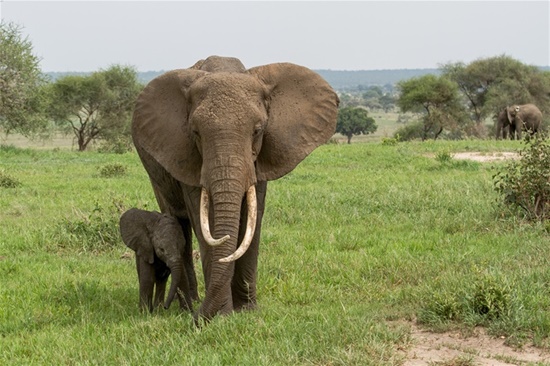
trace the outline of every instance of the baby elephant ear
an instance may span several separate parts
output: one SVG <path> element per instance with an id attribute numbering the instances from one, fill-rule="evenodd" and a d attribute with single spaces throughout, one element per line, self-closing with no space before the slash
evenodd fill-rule
<path id="1" fill-rule="evenodd" d="M 318 146 L 326 142 L 335 132 L 339 100 L 333 89 L 321 76 L 307 68 L 289 63 L 277 63 L 257 67 L 250 69 L 249 73 L 257 76 L 262 83 L 266 85 L 269 95 L 269 113 L 268 124 L 264 133 L 262 148 L 257 158 L 257 174 L 258 180 L 273 180 L 279 178 L 293 170 L 302 160 Z"/>
<path id="2" fill-rule="evenodd" d="M 142 258 L 151 264 L 154 262 L 154 250 L 147 227 L 149 222 L 156 219 L 156 213 L 133 208 L 127 211 L 121 216 L 119 224 L 120 232 L 124 243 L 130 248 L 136 252 L 136 255 Z"/>

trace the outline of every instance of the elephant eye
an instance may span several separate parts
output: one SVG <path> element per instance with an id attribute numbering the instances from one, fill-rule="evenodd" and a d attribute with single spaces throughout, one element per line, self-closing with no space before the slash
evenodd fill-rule
<path id="1" fill-rule="evenodd" d="M 264 129 L 260 126 L 257 126 L 254 131 L 253 136 L 255 137 L 261 134 L 263 130 Z"/>

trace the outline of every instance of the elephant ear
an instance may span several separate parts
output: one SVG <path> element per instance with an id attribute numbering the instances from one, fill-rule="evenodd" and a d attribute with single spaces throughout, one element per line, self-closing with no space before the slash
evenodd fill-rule
<path id="1" fill-rule="evenodd" d="M 258 180 L 262 181 L 280 178 L 291 171 L 310 153 L 318 146 L 326 142 L 335 132 L 339 100 L 336 94 L 327 82 L 316 73 L 304 67 L 288 63 L 276 63 L 257 67 L 249 69 L 249 73 L 258 77 L 261 82 L 266 85 L 269 92 L 269 116 L 261 149 L 256 162 L 256 172 Z"/>
<path id="2" fill-rule="evenodd" d="M 190 106 L 188 100 L 187 91 L 194 81 L 206 74 L 203 70 L 180 69 L 168 72 L 152 80 L 144 89 L 138 98 L 134 112 L 132 124 L 132 137 L 138 151 L 144 150 L 166 169 L 172 176 L 188 185 L 199 186 L 200 172 L 202 162 L 201 157 L 196 147 L 188 127 L 188 118 Z"/>
<path id="3" fill-rule="evenodd" d="M 142 258 L 152 265 L 154 261 L 154 248 L 151 240 L 151 236 L 148 229 L 151 221 L 157 220 L 154 212 L 145 211 L 133 208 L 127 211 L 121 216 L 119 226 L 122 239 L 127 246 L 136 252 L 136 255 Z"/>

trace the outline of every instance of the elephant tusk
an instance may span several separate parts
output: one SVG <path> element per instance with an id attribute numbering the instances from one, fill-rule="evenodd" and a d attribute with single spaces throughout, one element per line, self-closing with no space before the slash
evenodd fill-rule
<path id="1" fill-rule="evenodd" d="M 204 187 L 203 187 L 201 191 L 200 210 L 200 224 L 202 233 L 204 238 L 208 245 L 213 246 L 218 246 L 222 244 L 231 237 L 227 235 L 219 239 L 214 239 L 211 234 L 210 230 L 209 221 L 209 202 L 208 193 Z"/>
<path id="2" fill-rule="evenodd" d="M 234 261 L 241 257 L 246 252 L 250 245 L 252 241 L 255 232 L 257 217 L 257 203 L 255 186 L 253 184 L 247 192 L 247 205 L 248 209 L 247 224 L 246 231 L 243 240 L 241 244 L 235 252 L 231 255 L 221 259 L 218 261 L 221 262 L 226 263 Z"/>

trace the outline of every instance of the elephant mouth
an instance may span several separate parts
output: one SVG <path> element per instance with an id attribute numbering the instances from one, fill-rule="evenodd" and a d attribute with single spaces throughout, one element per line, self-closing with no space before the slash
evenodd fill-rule
<path id="1" fill-rule="evenodd" d="M 248 190 L 246 194 L 247 207 L 248 209 L 247 222 L 245 234 L 241 243 L 233 254 L 223 258 L 219 259 L 219 262 L 227 263 L 235 261 L 245 254 L 251 243 L 254 235 L 257 218 L 257 203 L 255 186 L 253 184 Z M 203 236 L 207 244 L 211 246 L 218 246 L 226 242 L 230 237 L 228 234 L 218 239 L 214 239 L 211 234 L 209 222 L 209 195 L 207 190 L 203 187 L 201 191 L 200 210 L 200 225 Z"/>

